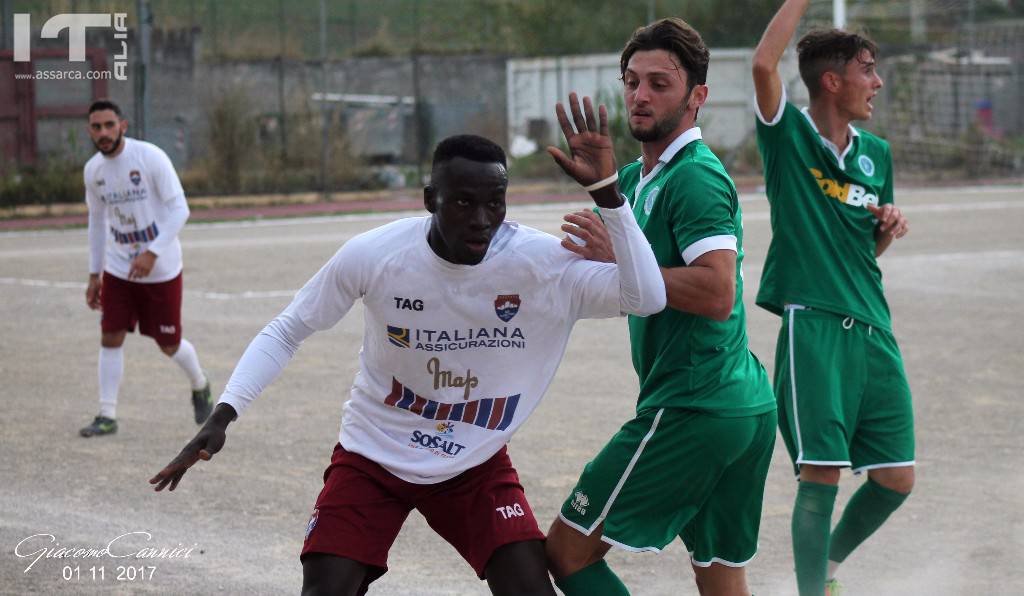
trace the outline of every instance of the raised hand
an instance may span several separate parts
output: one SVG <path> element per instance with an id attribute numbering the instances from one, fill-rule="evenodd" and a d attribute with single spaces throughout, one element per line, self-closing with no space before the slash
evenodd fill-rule
<path id="1" fill-rule="evenodd" d="M 608 132 L 608 123 L 607 108 L 603 105 L 599 105 L 597 120 L 590 97 L 584 97 L 581 110 L 576 92 L 569 94 L 569 104 L 574 122 L 570 122 L 562 103 L 556 103 L 556 116 L 568 144 L 570 156 L 557 148 L 548 146 L 547 151 L 561 168 L 581 185 L 588 186 L 616 174 L 616 166 L 612 142 Z"/>

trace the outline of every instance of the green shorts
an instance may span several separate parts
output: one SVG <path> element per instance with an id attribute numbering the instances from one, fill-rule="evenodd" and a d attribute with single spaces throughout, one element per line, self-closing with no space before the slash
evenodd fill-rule
<path id="1" fill-rule="evenodd" d="M 898 347 L 892 334 L 848 317 L 820 310 L 786 307 L 777 344 L 774 385 L 778 404 L 780 431 L 798 474 L 800 464 L 851 467 L 857 473 L 876 468 L 909 466 L 914 464 L 914 438 L 911 396 Z"/>
<path id="2" fill-rule="evenodd" d="M 705 567 L 717 562 L 731 566 L 744 566 L 756 553 L 764 488 L 775 441 L 776 411 L 746 417 L 724 418 L 693 410 L 665 408 L 644 410 L 623 426 L 587 467 L 560 512 L 561 521 L 588 536 L 603 524 L 602 541 L 630 551 L 660 551 L 678 535 L 683 539 L 694 565 Z"/>

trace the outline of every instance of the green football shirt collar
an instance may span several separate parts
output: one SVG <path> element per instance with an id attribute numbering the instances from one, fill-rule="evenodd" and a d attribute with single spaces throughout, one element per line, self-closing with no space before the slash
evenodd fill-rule
<path id="1" fill-rule="evenodd" d="M 848 123 L 848 132 L 850 137 L 850 141 L 844 151 L 840 152 L 838 146 L 828 139 L 821 135 L 817 127 L 810 114 L 808 106 L 800 110 L 814 131 L 818 135 L 824 146 L 832 152 L 836 159 L 838 165 L 841 170 L 845 171 L 845 157 L 849 154 L 855 143 L 855 139 L 860 136 L 857 129 Z"/>
<path id="2" fill-rule="evenodd" d="M 648 175 L 642 175 L 634 191 L 634 205 L 645 185 L 656 177 L 666 164 L 667 164 L 687 145 L 694 141 L 702 139 L 701 128 L 694 126 L 681 133 L 673 141 L 663 152 L 658 158 L 658 162 Z M 642 163 L 642 155 L 638 160 Z"/>

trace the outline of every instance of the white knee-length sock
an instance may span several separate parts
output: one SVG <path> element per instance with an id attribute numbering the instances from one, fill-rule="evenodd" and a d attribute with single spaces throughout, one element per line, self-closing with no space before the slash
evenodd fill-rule
<path id="1" fill-rule="evenodd" d="M 187 339 L 182 338 L 178 349 L 171 358 L 175 363 L 179 365 L 189 378 L 193 390 L 199 390 L 206 386 L 207 380 L 201 368 L 195 348 Z"/>
<path id="2" fill-rule="evenodd" d="M 112 419 L 116 418 L 116 409 L 119 387 L 123 374 L 123 347 L 111 348 L 101 347 L 99 352 L 98 369 L 100 408 L 100 415 Z"/>

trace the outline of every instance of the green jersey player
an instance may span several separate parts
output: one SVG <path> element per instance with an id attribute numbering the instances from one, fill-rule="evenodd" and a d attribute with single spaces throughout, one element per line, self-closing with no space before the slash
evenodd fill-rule
<path id="1" fill-rule="evenodd" d="M 653 316 L 629 318 L 633 363 L 640 379 L 640 391 L 635 417 L 627 421 L 586 467 L 551 528 L 546 545 L 555 582 L 565 594 L 626 594 L 626 588 L 603 560 L 611 545 L 631 551 L 659 551 L 678 537 L 686 544 L 701 594 L 748 594 L 744 566 L 756 552 L 764 484 L 775 440 L 776 406 L 765 370 L 748 349 L 742 294 L 742 217 L 735 187 L 719 161 L 702 141 L 695 115 L 709 94 L 705 84 L 709 54 L 698 32 L 680 19 L 665 19 L 636 30 L 623 51 L 620 63 L 631 134 L 642 142 L 642 159 L 621 169 L 618 182 L 655 254 L 665 280 L 669 308 Z M 587 241 L 583 247 L 566 238 L 562 244 L 590 258 L 605 243 L 598 218 L 588 211 L 569 215 L 564 230 Z"/>
<path id="2" fill-rule="evenodd" d="M 876 258 L 908 230 L 907 221 L 893 203 L 893 169 L 888 143 L 849 123 L 871 118 L 872 100 L 883 84 L 875 69 L 877 46 L 862 36 L 838 30 L 812 31 L 797 43 L 800 74 L 809 91 L 810 106 L 801 110 L 788 102 L 777 65 L 807 6 L 808 0 L 789 0 L 782 6 L 766 30 L 753 58 L 753 76 L 756 90 L 757 136 L 771 209 L 772 236 L 756 303 L 782 317 L 775 362 L 775 389 L 779 407 L 780 430 L 800 480 L 792 520 L 792 537 L 799 594 L 836 593 L 835 570 L 905 500 L 914 483 L 914 443 L 911 398 L 899 350 L 894 338 Z M 842 467 L 868 472 L 868 479 L 852 497 L 838 525 L 830 532 L 830 520 Z"/>

